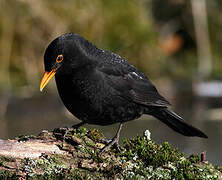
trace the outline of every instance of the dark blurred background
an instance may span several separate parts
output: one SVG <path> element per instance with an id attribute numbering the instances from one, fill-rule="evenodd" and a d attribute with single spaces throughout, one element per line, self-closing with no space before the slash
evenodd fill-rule
<path id="1" fill-rule="evenodd" d="M 44 71 L 43 58 L 44 50 L 51 41 L 63 33 L 70 32 L 78 33 L 101 48 L 112 51 L 122 56 L 146 74 L 158 88 L 161 94 L 169 100 L 174 110 L 195 126 L 203 130 L 209 137 L 208 139 L 192 138 L 185 137 L 174 132 L 159 121 L 149 116 L 144 116 L 137 120 L 126 123 L 120 138 L 133 137 L 147 129 L 151 131 L 151 137 L 158 142 L 167 141 L 188 155 L 192 153 L 199 153 L 207 150 L 207 159 L 214 164 L 221 165 L 222 159 L 222 145 L 221 141 L 222 133 L 222 40 L 221 32 L 222 28 L 222 2 L 218 0 L 211 1 L 203 0 L 114 0 L 110 1 L 102 0 L 68 0 L 64 1 L 54 0 L 0 0 L 0 139 L 8 139 L 23 134 L 37 134 L 44 129 L 50 130 L 57 127 L 71 126 L 79 121 L 67 112 L 58 96 L 54 81 L 53 80 L 41 94 L 39 90 L 39 82 Z M 102 130 L 107 138 L 111 138 L 115 133 L 117 125 L 103 127 L 87 125 L 88 128 L 98 128 Z"/>

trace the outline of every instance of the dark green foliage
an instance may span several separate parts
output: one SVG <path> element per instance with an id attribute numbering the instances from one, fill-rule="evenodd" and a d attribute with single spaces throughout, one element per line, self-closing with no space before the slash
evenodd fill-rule
<path id="1" fill-rule="evenodd" d="M 137 154 L 139 159 L 143 161 L 147 166 L 150 165 L 157 167 L 162 165 L 170 161 L 170 162 L 174 162 L 179 160 L 179 159 L 184 155 L 177 150 L 178 149 L 174 149 L 166 142 L 164 143 L 159 145 L 154 142 L 155 141 L 145 139 L 144 137 L 138 136 L 137 137 L 137 138 L 133 140 L 129 140 L 125 141 L 125 146 L 124 146 L 126 149 L 125 154 L 129 159 L 134 157 L 135 153 Z"/>
<path id="2" fill-rule="evenodd" d="M 213 172 L 212 165 L 207 162 L 200 162 L 200 156 L 193 154 L 189 157 L 185 158 L 183 153 L 179 152 L 178 149 L 175 149 L 166 142 L 162 144 L 156 144 L 153 140 L 149 140 L 146 136 L 138 136 L 135 139 L 125 140 L 124 145 L 125 151 L 119 155 L 122 160 L 126 160 L 131 163 L 131 169 L 125 175 L 126 178 L 133 177 L 152 177 L 152 179 L 174 179 L 172 178 L 179 179 L 206 179 L 210 178 L 214 179 L 218 179 L 221 175 L 218 170 L 214 176 Z"/>

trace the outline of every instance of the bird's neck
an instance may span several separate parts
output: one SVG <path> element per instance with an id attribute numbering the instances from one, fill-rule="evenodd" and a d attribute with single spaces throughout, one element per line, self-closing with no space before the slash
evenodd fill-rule
<path id="1" fill-rule="evenodd" d="M 95 69 L 93 66 L 94 65 L 86 64 L 86 65 L 78 67 L 78 68 L 69 69 L 69 71 L 61 71 L 63 72 L 67 72 L 65 73 L 59 73 L 55 75 L 57 81 L 58 78 L 59 82 L 61 78 L 61 81 L 68 80 L 74 82 L 81 80 L 88 79 L 91 75 Z"/>

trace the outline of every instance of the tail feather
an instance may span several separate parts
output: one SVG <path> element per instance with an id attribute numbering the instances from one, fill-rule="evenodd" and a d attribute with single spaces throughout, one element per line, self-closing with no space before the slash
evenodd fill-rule
<path id="1" fill-rule="evenodd" d="M 152 115 L 163 122 L 164 123 L 175 131 L 179 133 L 184 135 L 185 136 L 195 136 L 204 138 L 208 138 L 203 132 L 189 124 L 182 118 L 178 115 L 169 109 L 165 108 L 158 108 L 153 112 L 150 114 Z"/>

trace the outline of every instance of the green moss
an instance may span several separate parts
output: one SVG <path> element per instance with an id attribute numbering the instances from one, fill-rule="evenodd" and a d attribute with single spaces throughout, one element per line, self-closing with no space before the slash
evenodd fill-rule
<path id="1" fill-rule="evenodd" d="M 221 167 L 215 167 L 211 164 L 207 162 L 201 162 L 199 156 L 193 154 L 186 158 L 184 154 L 175 149 L 166 142 L 161 144 L 156 143 L 150 139 L 150 134 L 147 130 L 144 136 L 137 136 L 137 138 L 125 140 L 122 149 L 124 151 L 118 153 L 112 148 L 106 152 L 100 154 L 100 149 L 95 145 L 101 143 L 102 135 L 98 130 L 88 130 L 85 128 L 74 129 L 60 128 L 50 132 L 45 132 L 44 141 L 54 141 L 62 151 L 66 151 L 66 154 L 44 154 L 36 159 L 31 159 L 27 158 L 19 161 L 12 158 L 0 157 L 0 167 L 3 168 L 0 172 L 0 180 L 3 177 L 10 179 L 21 177 L 28 179 L 111 179 L 179 179 L 183 180 L 200 179 L 222 179 Z M 14 162 L 14 167 L 20 167 L 20 174 L 12 168 L 14 170 L 8 170 Z M 35 138 L 42 138 L 41 134 L 40 136 Z"/>
<path id="2" fill-rule="evenodd" d="M 193 154 L 188 157 L 190 158 L 188 158 L 191 163 L 199 163 L 200 161 L 200 156 L 196 155 L 197 154 Z"/>
<path id="3" fill-rule="evenodd" d="M 124 145 L 125 151 L 119 154 L 121 163 L 126 165 L 123 170 L 123 174 L 124 178 L 141 179 L 141 178 L 162 179 L 206 179 L 213 178 L 218 179 L 222 177 L 220 172 L 215 170 L 213 166 L 207 162 L 202 164 L 200 161 L 200 156 L 192 154 L 189 158 L 185 158 L 183 153 L 179 152 L 178 149 L 175 149 L 166 142 L 162 144 L 156 144 L 154 141 L 150 140 L 144 136 L 138 136 L 135 139 L 125 140 Z"/>
<path id="4" fill-rule="evenodd" d="M 28 141 L 27 140 L 35 138 L 35 136 L 31 135 L 20 135 L 18 138 L 18 142 L 24 141 Z"/>
<path id="5" fill-rule="evenodd" d="M 140 159 L 145 165 L 150 165 L 156 167 L 163 165 L 169 161 L 173 162 L 178 160 L 184 155 L 177 150 L 178 149 L 173 149 L 167 142 L 159 145 L 155 143 L 155 142 L 151 140 L 147 140 L 146 138 L 139 136 L 138 135 L 136 139 L 128 140 L 125 141 L 124 146 L 127 150 L 122 154 L 125 156 L 130 159 L 132 159 L 136 157 Z"/>
<path id="6" fill-rule="evenodd" d="M 85 128 L 83 127 L 79 127 L 81 128 L 75 129 L 76 132 L 79 136 L 80 137 L 86 136 L 88 132 L 89 131 Z"/>
<path id="7" fill-rule="evenodd" d="M 66 159 L 65 160 L 64 155 L 54 154 L 56 155 L 49 155 L 51 156 L 45 155 L 38 159 L 30 159 L 28 158 L 24 159 L 23 164 L 23 172 L 26 172 L 26 176 L 29 178 L 39 178 L 42 176 L 49 178 L 54 177 L 57 175 L 61 175 L 63 171 L 65 171 L 69 169 L 72 164 L 72 160 L 70 159 Z"/>
<path id="8" fill-rule="evenodd" d="M 222 173 L 222 166 L 216 166 L 215 168 Z"/>
<path id="9" fill-rule="evenodd" d="M 9 162 L 15 162 L 15 158 L 12 157 L 0 156 L 0 166 L 4 166 Z"/>
<path id="10" fill-rule="evenodd" d="M 15 172 L 13 172 L 6 170 L 0 170 L 0 179 L 6 179 L 17 180 L 18 178 L 18 177 Z"/>
<path id="11" fill-rule="evenodd" d="M 99 130 L 95 129 L 93 129 L 89 131 L 88 134 L 89 138 L 90 138 L 95 141 L 98 141 L 104 138 L 103 132 L 102 134 Z"/>

